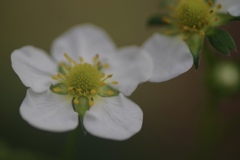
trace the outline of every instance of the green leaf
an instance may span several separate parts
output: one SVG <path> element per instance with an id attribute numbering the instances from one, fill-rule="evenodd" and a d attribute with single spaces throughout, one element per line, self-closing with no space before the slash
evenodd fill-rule
<path id="1" fill-rule="evenodd" d="M 218 51 L 224 54 L 228 54 L 229 52 L 229 50 L 235 50 L 236 48 L 235 43 L 231 36 L 228 32 L 225 31 L 220 29 L 217 29 L 215 30 L 209 35 L 208 36 L 209 41 L 214 48 Z"/>
<path id="2" fill-rule="evenodd" d="M 72 103 L 76 112 L 78 112 L 79 116 L 82 117 L 84 116 L 87 110 L 89 110 L 90 106 L 88 98 L 84 96 L 81 96 L 81 97 L 77 99 L 79 103 L 77 104 L 74 103 L 75 98 L 73 98 L 73 102 Z"/>
<path id="3" fill-rule="evenodd" d="M 118 92 L 117 90 L 112 88 L 111 86 L 107 85 L 100 87 L 99 90 L 98 95 L 102 96 L 103 97 L 108 97 L 117 96 L 119 94 L 119 90 Z"/>
<path id="4" fill-rule="evenodd" d="M 236 16 L 238 17 L 234 17 L 233 20 L 233 21 L 238 20 L 240 20 L 240 16 Z"/>
<path id="5" fill-rule="evenodd" d="M 188 41 L 186 41 L 191 53 L 193 56 L 193 58 L 195 69 L 198 69 L 199 63 L 200 53 L 202 52 L 203 44 L 205 38 L 201 36 L 198 34 L 194 34 L 190 36 L 187 40 Z"/>
<path id="6" fill-rule="evenodd" d="M 66 85 L 63 83 L 58 83 L 54 85 L 52 85 L 50 86 L 50 90 L 54 93 L 62 95 L 67 95 L 68 94 L 68 90 Z"/>
<path id="7" fill-rule="evenodd" d="M 167 22 L 163 20 L 163 16 L 161 15 L 155 15 L 153 16 L 148 20 L 147 25 L 150 26 L 157 26 L 162 25 L 166 25 L 169 23 L 165 23 Z"/>

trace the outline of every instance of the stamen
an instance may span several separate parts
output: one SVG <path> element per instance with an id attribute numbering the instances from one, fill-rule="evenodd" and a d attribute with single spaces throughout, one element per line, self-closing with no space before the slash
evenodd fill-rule
<path id="1" fill-rule="evenodd" d="M 107 85 L 103 82 L 99 82 L 101 83 L 98 85 L 102 86 Z"/>
<path id="2" fill-rule="evenodd" d="M 63 77 L 63 75 L 59 73 L 58 72 L 57 77 L 62 79 Z"/>
<path id="3" fill-rule="evenodd" d="M 164 21 L 162 22 L 169 23 L 170 25 L 171 21 L 171 20 L 166 17 L 165 16 L 162 20 Z"/>
<path id="4" fill-rule="evenodd" d="M 85 60 L 81 57 L 79 57 L 80 62 L 83 63 L 84 61 Z"/>
<path id="5" fill-rule="evenodd" d="M 96 63 L 98 61 L 99 57 L 99 56 L 100 55 L 96 54 L 93 59 L 93 62 Z"/>
<path id="6" fill-rule="evenodd" d="M 94 104 L 94 101 L 92 100 L 91 101 L 90 99 L 89 104 L 91 108 Z"/>
<path id="7" fill-rule="evenodd" d="M 212 10 L 210 10 L 209 13 L 211 14 L 215 11 Z"/>
<path id="8" fill-rule="evenodd" d="M 112 81 L 111 83 L 115 85 L 119 84 L 118 83 L 118 81 Z"/>
<path id="9" fill-rule="evenodd" d="M 99 60 L 97 63 L 98 68 L 99 67 L 101 67 L 101 62 Z"/>
<path id="10" fill-rule="evenodd" d="M 107 78 L 111 78 L 113 75 L 114 74 L 111 74 L 107 75 Z"/>
<path id="11" fill-rule="evenodd" d="M 73 101 L 73 102 L 75 105 L 79 104 L 79 100 L 75 98 Z"/>
<path id="12" fill-rule="evenodd" d="M 96 90 L 92 89 L 94 90 L 91 90 L 91 94 L 94 95 L 96 94 Z"/>
<path id="13" fill-rule="evenodd" d="M 205 32 L 204 31 L 200 31 L 200 36 L 203 37 L 205 36 Z"/>
<path id="14" fill-rule="evenodd" d="M 69 91 L 73 90 L 73 87 L 68 87 L 68 89 Z"/>
<path id="15" fill-rule="evenodd" d="M 209 8 L 210 7 L 211 7 L 213 3 L 212 1 L 208 1 Z"/>
<path id="16" fill-rule="evenodd" d="M 59 79 L 58 78 L 57 76 L 52 76 L 51 78 L 55 80 Z"/>
<path id="17" fill-rule="evenodd" d="M 110 96 L 114 94 L 114 92 L 110 90 L 108 90 L 107 94 Z"/>
<path id="18" fill-rule="evenodd" d="M 60 92 L 60 88 L 59 87 L 55 87 L 54 89 L 53 87 L 53 91 L 57 93 L 58 92 Z"/>
<path id="19" fill-rule="evenodd" d="M 63 63 L 59 63 L 59 65 L 63 68 L 67 70 L 69 70 L 69 67 Z"/>
<path id="20" fill-rule="evenodd" d="M 104 73 L 100 73 L 100 77 L 103 78 L 105 77 L 105 74 Z"/>
<path id="21" fill-rule="evenodd" d="M 218 4 L 217 7 L 218 10 L 222 8 L 222 5 L 220 4 Z"/>
<path id="22" fill-rule="evenodd" d="M 72 59 L 66 54 L 68 53 L 64 53 L 64 57 L 69 61 L 70 64 L 72 61 Z"/>
<path id="23" fill-rule="evenodd" d="M 106 69 L 108 69 L 109 68 L 109 64 L 107 63 L 105 63 L 103 67 Z"/>
<path id="24" fill-rule="evenodd" d="M 59 63 L 59 65 L 64 72 L 64 75 L 60 73 L 56 73 L 58 74 L 52 76 L 52 79 L 60 81 L 61 87 L 57 86 L 51 88 L 51 91 L 55 93 L 59 94 L 63 92 L 64 95 L 68 94 L 73 97 L 73 103 L 76 105 L 80 103 L 78 98 L 84 96 L 88 98 L 89 102 L 88 102 L 90 106 L 94 106 L 94 99 L 93 99 L 96 95 L 105 94 L 105 96 L 110 96 L 114 95 L 115 92 L 111 90 L 107 91 L 105 89 L 111 86 L 108 86 L 101 88 L 100 87 L 104 86 L 111 83 L 114 84 L 118 84 L 118 82 L 117 81 L 109 82 L 103 82 L 106 80 L 110 78 L 112 78 L 113 74 L 111 74 L 105 75 L 103 72 L 99 71 L 99 67 L 109 68 L 109 66 L 106 62 L 106 64 L 102 65 L 101 61 L 99 61 L 99 56 L 97 53 L 94 58 L 93 56 L 93 61 L 96 61 L 92 64 L 86 63 L 82 57 L 79 57 L 80 62 L 77 63 L 77 62 L 72 59 L 65 53 L 64 52 L 64 57 L 67 59 L 68 63 Z"/>

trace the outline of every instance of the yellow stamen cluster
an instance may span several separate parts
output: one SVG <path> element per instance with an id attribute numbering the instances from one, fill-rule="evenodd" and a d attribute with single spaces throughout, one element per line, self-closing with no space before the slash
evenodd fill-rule
<path id="1" fill-rule="evenodd" d="M 75 105 L 79 104 L 79 100 L 78 99 L 82 96 L 83 96 L 87 97 L 89 101 L 89 105 L 92 106 L 94 105 L 94 98 L 99 92 L 103 92 L 99 88 L 104 86 L 110 83 L 113 84 L 118 84 L 118 82 L 117 81 L 107 82 L 107 78 L 108 79 L 112 78 L 113 74 L 110 74 L 106 75 L 102 72 L 102 68 L 106 68 L 109 67 L 109 64 L 102 64 L 100 60 L 99 61 L 99 56 L 97 53 L 93 58 L 93 64 L 86 63 L 82 57 L 79 57 L 79 62 L 75 61 L 71 58 L 65 53 L 64 55 L 68 62 L 69 63 L 59 63 L 60 67 L 62 67 L 63 73 L 59 73 L 53 76 L 52 75 L 52 79 L 56 80 L 63 84 L 67 87 L 67 91 L 69 95 L 70 95 L 74 98 L 73 102 Z M 56 88 L 53 88 L 53 92 L 57 93 L 61 92 L 61 88 L 57 87 L 54 87 Z M 110 96 L 114 94 L 113 90 L 108 90 L 106 94 Z"/>
<path id="2" fill-rule="evenodd" d="M 222 4 L 216 4 L 218 5 L 214 6 L 212 1 L 207 2 L 204 0 L 177 0 L 178 4 L 174 6 L 168 7 L 172 9 L 170 11 L 171 13 L 167 16 L 162 19 L 167 23 L 172 24 L 178 27 L 180 31 L 184 34 L 184 40 L 186 40 L 190 34 L 194 33 L 198 33 L 199 35 L 203 37 L 208 27 L 214 23 L 219 20 L 219 18 L 216 14 L 216 12 L 222 8 Z"/>

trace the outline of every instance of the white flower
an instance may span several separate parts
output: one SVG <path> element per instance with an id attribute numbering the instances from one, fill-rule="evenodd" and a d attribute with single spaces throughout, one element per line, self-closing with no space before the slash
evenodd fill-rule
<path id="1" fill-rule="evenodd" d="M 216 0 L 216 1 L 217 4 L 221 4 L 222 8 L 221 8 L 220 12 L 226 13 L 227 11 L 230 15 L 235 16 L 240 16 L 240 1 L 238 0 Z"/>
<path id="2" fill-rule="evenodd" d="M 150 79 L 151 82 L 159 82 L 168 80 L 177 76 L 189 70 L 192 66 L 194 60 L 195 67 L 198 68 L 199 57 L 199 53 L 201 52 L 205 36 L 211 34 L 213 29 L 231 20 L 234 17 L 227 16 L 227 12 L 228 13 L 233 16 L 240 16 L 240 0 L 218 0 L 214 3 L 211 1 L 207 2 L 204 0 L 175 0 L 166 2 L 167 6 L 162 7 L 163 12 L 160 16 L 164 18 L 160 19 L 167 24 L 160 29 L 161 35 L 157 33 L 144 42 L 143 49 L 147 51 L 152 58 L 154 62 L 154 69 L 152 77 Z"/>
<path id="3" fill-rule="evenodd" d="M 180 37 L 169 37 L 160 35 L 157 33 L 151 37 L 144 43 L 142 48 L 148 52 L 148 53 L 152 58 L 154 65 L 154 67 L 152 75 L 149 80 L 151 82 L 159 82 L 166 81 L 175 77 L 185 72 L 191 68 L 193 64 L 192 56 L 186 44 L 182 41 Z"/>
<path id="4" fill-rule="evenodd" d="M 12 66 L 13 68 L 25 86 L 29 87 L 25 98 L 20 108 L 20 113 L 24 120 L 33 126 L 48 131 L 59 132 L 73 130 L 78 126 L 78 115 L 83 119 L 83 124 L 86 130 L 93 135 L 108 139 L 121 140 L 127 139 L 139 131 L 142 125 L 143 114 L 139 106 L 125 97 L 131 94 L 136 88 L 138 84 L 148 80 L 151 74 L 153 66 L 151 58 L 138 48 L 134 46 L 123 48 L 116 50 L 116 47 L 104 31 L 92 25 L 83 25 L 74 27 L 58 38 L 54 42 L 51 49 L 52 57 L 51 59 L 44 51 L 32 46 L 26 46 L 16 50 L 11 54 Z"/>

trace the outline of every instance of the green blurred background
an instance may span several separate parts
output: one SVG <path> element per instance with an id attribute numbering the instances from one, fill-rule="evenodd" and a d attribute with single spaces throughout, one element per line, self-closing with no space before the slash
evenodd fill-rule
<path id="1" fill-rule="evenodd" d="M 0 103 L 0 159 L 59 159 L 75 151 L 71 149 L 65 149 L 66 142 L 71 133 L 54 133 L 42 131 L 34 128 L 27 124 L 19 115 L 19 107 L 25 96 L 26 89 L 11 68 L 10 56 L 13 50 L 30 44 L 43 49 L 49 51 L 52 42 L 55 38 L 74 25 L 85 23 L 92 23 L 105 29 L 119 47 L 134 44 L 140 45 L 158 29 L 148 28 L 146 24 L 147 19 L 158 11 L 159 0 L 90 0 L 86 1 L 80 0 L 0 0 Z M 220 100 L 218 105 L 213 107 L 217 112 L 208 112 L 208 101 L 212 95 L 206 85 L 206 75 L 210 72 L 203 56 L 199 70 L 192 69 L 184 74 L 169 81 L 157 84 L 151 83 L 141 84 L 130 98 L 142 107 L 144 114 L 144 120 L 142 130 L 130 139 L 122 142 L 101 139 L 79 132 L 76 139 L 76 154 L 66 159 L 89 159 L 120 160 L 147 159 L 156 160 L 160 159 L 169 160 L 202 159 L 200 155 L 207 155 L 207 159 L 221 159 L 236 160 L 240 159 L 240 97 L 239 92 Z M 240 22 L 233 22 L 223 27 L 231 33 L 239 50 L 240 42 Z M 220 59 L 239 63 L 239 53 L 234 52 L 229 56 L 218 56 Z"/>

